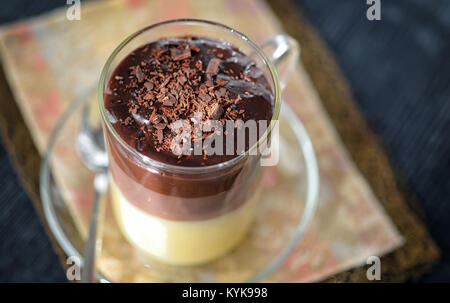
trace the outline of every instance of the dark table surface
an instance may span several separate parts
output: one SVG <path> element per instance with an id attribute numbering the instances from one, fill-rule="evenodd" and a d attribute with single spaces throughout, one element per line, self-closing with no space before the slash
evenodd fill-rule
<path id="1" fill-rule="evenodd" d="M 296 0 L 295 2 L 316 27 L 335 55 L 340 66 L 351 85 L 353 93 L 361 111 L 387 148 L 394 166 L 406 180 L 409 187 L 418 198 L 431 234 L 443 253 L 442 261 L 428 274 L 422 277 L 419 281 L 450 281 L 450 176 L 450 0 L 399 0 L 381 1 L 381 20 L 369 22 L 366 18 L 367 6 L 363 0 Z M 31 282 L 38 281 L 42 282 L 65 281 L 65 274 L 29 198 L 20 184 L 17 176 L 9 161 L 5 148 L 0 143 L 0 281 Z M 2 1 L 0 5 L 0 24 L 5 23 L 35 15 L 65 4 L 65 0 L 17 1 Z"/>

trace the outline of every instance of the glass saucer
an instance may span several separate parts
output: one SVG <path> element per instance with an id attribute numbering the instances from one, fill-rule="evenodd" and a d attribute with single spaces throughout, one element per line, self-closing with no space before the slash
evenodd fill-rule
<path id="1" fill-rule="evenodd" d="M 195 266 L 173 266 L 162 263 L 140 252 L 125 239 L 118 226 L 108 202 L 105 214 L 102 250 L 98 262 L 98 280 L 102 282 L 257 282 L 263 280 L 276 270 L 299 243 L 314 215 L 317 201 L 319 178 L 316 160 L 311 142 L 301 122 L 287 104 L 283 102 L 279 124 L 279 165 L 265 167 L 261 186 L 262 192 L 254 223 L 246 237 L 235 249 L 222 258 L 206 264 Z M 89 214 L 94 197 L 93 182 L 94 173 L 86 167 L 78 156 L 75 145 L 79 122 L 85 105 L 97 108 L 96 97 L 89 93 L 74 101 L 58 123 L 50 139 L 40 172 L 40 187 L 44 213 L 49 226 L 59 245 L 68 256 L 75 256 L 81 260 L 88 228 Z M 99 124 L 99 116 L 95 114 L 88 118 Z M 110 198 L 105 194 L 105 199 Z"/>

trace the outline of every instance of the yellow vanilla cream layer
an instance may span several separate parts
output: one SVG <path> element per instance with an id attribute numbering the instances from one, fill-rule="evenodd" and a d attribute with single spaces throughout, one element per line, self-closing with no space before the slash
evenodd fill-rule
<path id="1" fill-rule="evenodd" d="M 237 245 L 246 233 L 254 216 L 256 203 L 259 195 L 255 193 L 250 200 L 244 203 L 238 208 L 215 218 L 198 221 L 180 221 L 164 219 L 150 214 L 141 210 L 128 201 L 113 182 L 110 182 L 111 198 L 116 218 L 122 231 L 128 240 L 136 247 L 165 263 L 176 265 L 191 265 L 204 263 L 224 255 Z"/>

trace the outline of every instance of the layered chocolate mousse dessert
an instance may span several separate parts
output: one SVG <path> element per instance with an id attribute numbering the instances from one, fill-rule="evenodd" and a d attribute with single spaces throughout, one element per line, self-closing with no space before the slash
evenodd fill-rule
<path id="1" fill-rule="evenodd" d="M 228 252 L 243 238 L 251 222 L 256 204 L 260 171 L 257 157 L 240 157 L 241 153 L 252 147 L 263 132 L 259 128 L 256 140 L 246 137 L 243 145 L 238 142 L 238 132 L 247 121 L 270 122 L 273 114 L 274 98 L 269 84 L 264 74 L 251 58 L 229 43 L 204 37 L 179 37 L 161 39 L 142 46 L 127 55 L 116 67 L 105 86 L 104 101 L 108 119 L 117 134 L 124 142 L 118 142 L 111 133 L 106 132 L 106 140 L 110 158 L 111 194 L 116 216 L 125 236 L 135 246 L 162 261 L 172 264 L 197 264 L 211 260 Z M 225 165 L 238 156 L 233 165 Z M 176 145 L 174 140 L 184 143 Z M 152 165 L 156 160 L 160 165 Z"/>

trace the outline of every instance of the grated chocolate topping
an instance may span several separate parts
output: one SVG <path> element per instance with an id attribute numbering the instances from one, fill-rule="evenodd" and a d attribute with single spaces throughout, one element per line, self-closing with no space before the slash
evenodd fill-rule
<path id="1" fill-rule="evenodd" d="M 192 126 L 199 122 L 206 124 L 213 120 L 218 120 L 223 126 L 222 132 L 226 138 L 225 120 L 263 120 L 270 121 L 273 113 L 273 96 L 268 82 L 263 73 L 250 58 L 229 43 L 204 37 L 181 37 L 163 39 L 151 42 L 137 49 L 124 58 L 114 71 L 108 83 L 109 90 L 105 95 L 105 106 L 114 127 L 121 137 L 129 144 L 145 155 L 163 162 L 183 166 L 197 166 L 217 164 L 237 156 L 237 152 L 232 155 L 209 155 L 205 152 L 201 155 L 175 155 L 171 150 L 171 143 L 175 135 L 172 130 L 172 124 L 178 120 L 184 120 Z M 208 133 L 203 133 L 200 139 L 193 133 L 190 139 L 193 143 L 203 141 L 218 130 Z M 198 113 L 201 113 L 201 121 L 196 121 Z M 246 141 L 246 150 L 251 146 Z"/>

